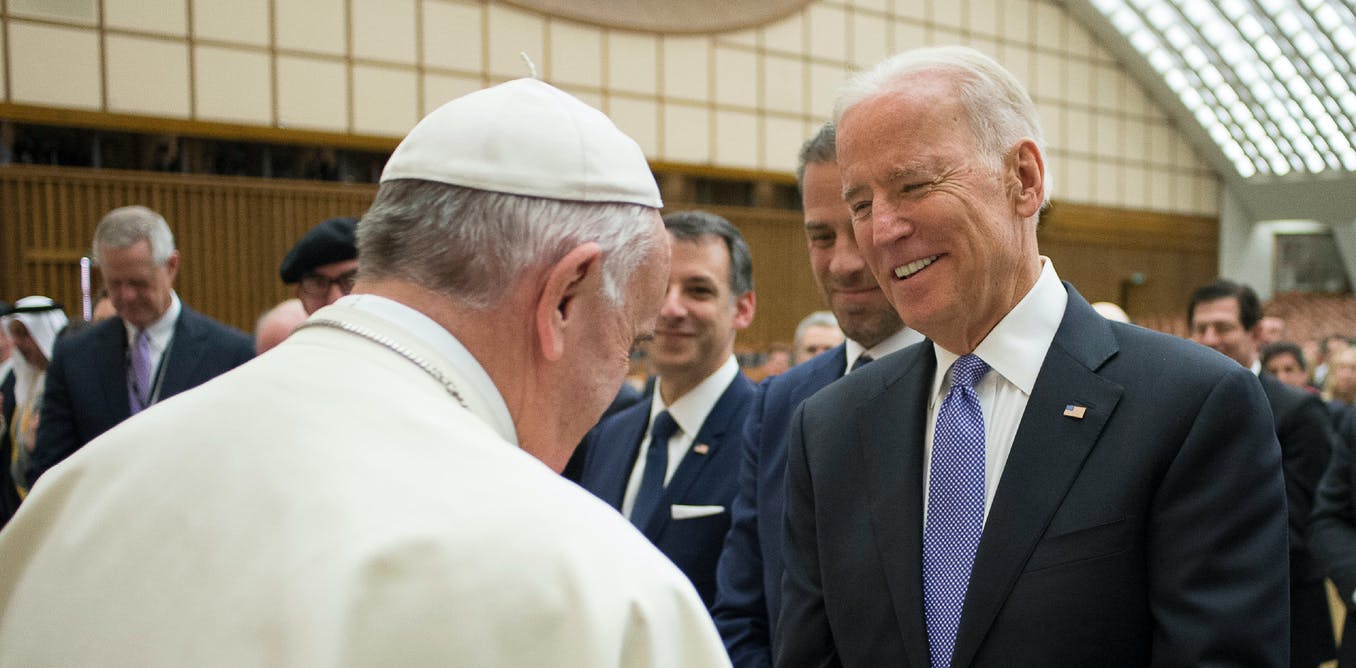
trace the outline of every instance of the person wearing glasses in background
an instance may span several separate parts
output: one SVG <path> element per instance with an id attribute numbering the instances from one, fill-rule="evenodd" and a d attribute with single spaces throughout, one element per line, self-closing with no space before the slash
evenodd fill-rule
<path id="1" fill-rule="evenodd" d="M 358 264 L 355 236 L 357 219 L 349 217 L 336 217 L 324 221 L 307 232 L 286 255 L 280 267 L 280 276 L 285 284 L 296 284 L 295 293 L 308 315 L 350 293 L 355 282 Z"/>

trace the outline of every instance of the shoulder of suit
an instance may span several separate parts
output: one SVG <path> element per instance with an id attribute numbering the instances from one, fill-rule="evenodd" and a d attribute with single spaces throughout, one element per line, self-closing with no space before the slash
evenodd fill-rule
<path id="1" fill-rule="evenodd" d="M 231 339 L 234 343 L 246 345 L 253 349 L 253 340 L 249 335 L 242 331 L 194 310 L 184 303 L 180 315 L 180 322 L 184 327 L 198 328 L 211 335 Z"/>

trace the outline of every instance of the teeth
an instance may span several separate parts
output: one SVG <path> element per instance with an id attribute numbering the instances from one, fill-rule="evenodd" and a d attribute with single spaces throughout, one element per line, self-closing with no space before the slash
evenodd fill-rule
<path id="1" fill-rule="evenodd" d="M 897 278 L 906 279 L 929 265 L 937 259 L 940 255 L 935 255 L 930 257 L 918 260 L 896 268 L 894 272 Z"/>

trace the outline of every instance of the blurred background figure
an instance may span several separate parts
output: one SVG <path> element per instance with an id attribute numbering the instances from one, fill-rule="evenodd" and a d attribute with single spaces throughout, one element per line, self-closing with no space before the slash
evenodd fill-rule
<path id="1" fill-rule="evenodd" d="M 1121 307 L 1114 303 L 1105 301 L 1091 303 L 1092 308 L 1105 318 L 1113 322 L 1132 323 L 1126 312 Z"/>
<path id="2" fill-rule="evenodd" d="M 296 294 L 308 315 L 350 293 L 355 281 L 358 267 L 356 241 L 357 219 L 349 217 L 335 217 L 327 220 L 309 230 L 286 255 L 280 267 L 280 276 L 285 284 L 296 284 Z"/>
<path id="3" fill-rule="evenodd" d="M 1314 394 L 1318 394 L 1318 389 L 1310 385 L 1306 359 L 1299 345 L 1289 341 L 1278 341 L 1264 345 L 1261 352 L 1261 363 L 1264 371 L 1272 375 L 1285 384 Z"/>
<path id="4" fill-rule="evenodd" d="M 1279 342 L 1285 339 L 1286 323 L 1284 319 L 1277 316 L 1264 316 L 1259 322 L 1258 338 L 1261 345 L 1265 345 L 1273 343 Z"/>
<path id="5" fill-rule="evenodd" d="M 1350 341 L 1346 336 L 1339 334 L 1331 334 L 1322 340 L 1319 347 L 1319 353 L 1314 367 L 1313 384 L 1319 387 L 1326 387 L 1331 361 L 1342 351 L 1351 346 Z"/>
<path id="6" fill-rule="evenodd" d="M 757 373 L 758 378 L 762 379 L 783 373 L 791 368 L 797 362 L 795 355 L 796 351 L 794 347 L 782 342 L 774 342 L 767 345 L 764 361 Z"/>
<path id="7" fill-rule="evenodd" d="M 1327 402 L 1335 427 L 1340 426 L 1346 413 L 1356 401 L 1356 348 L 1343 347 L 1340 351 L 1328 356 L 1328 372 L 1322 385 L 1322 397 Z"/>
<path id="8" fill-rule="evenodd" d="M 823 352 L 833 349 L 844 342 L 845 337 L 832 311 L 824 310 L 812 312 L 798 324 L 795 335 L 796 356 L 793 363 L 800 364 Z"/>
<path id="9" fill-rule="evenodd" d="M 116 311 L 106 289 L 101 289 L 99 292 L 91 313 L 91 322 L 96 323 L 118 315 Z"/>
<path id="10" fill-rule="evenodd" d="M 285 340 L 308 315 L 301 299 L 297 298 L 292 298 L 279 303 L 265 313 L 259 318 L 255 331 L 255 344 L 256 354 L 262 354 Z"/>
<path id="11" fill-rule="evenodd" d="M 18 502 L 27 491 L 29 483 L 24 474 L 34 448 L 45 383 L 45 377 L 57 336 L 67 324 L 67 317 L 59 304 L 45 296 L 30 296 L 19 300 L 7 315 L 0 319 L 0 323 L 14 346 L 11 357 L 13 382 L 4 382 L 2 402 L 5 430 L 0 436 L 0 452 L 3 456 L 3 487 L 0 491 L 0 526 L 4 525 L 17 509 Z"/>

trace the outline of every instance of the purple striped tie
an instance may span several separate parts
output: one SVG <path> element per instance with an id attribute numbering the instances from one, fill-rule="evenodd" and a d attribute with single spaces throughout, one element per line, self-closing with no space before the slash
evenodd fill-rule
<path id="1" fill-rule="evenodd" d="M 131 353 L 131 367 L 129 371 L 129 397 L 131 414 L 135 415 L 150 404 L 152 389 L 151 349 L 147 332 L 143 329 L 138 331 Z"/>

